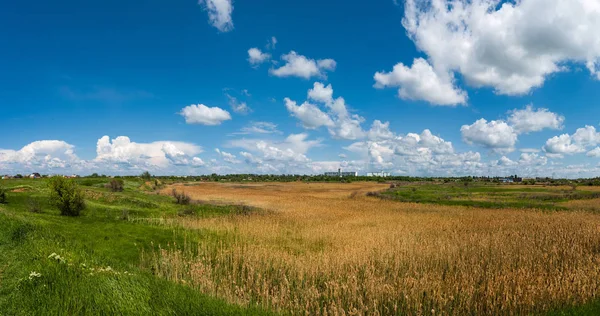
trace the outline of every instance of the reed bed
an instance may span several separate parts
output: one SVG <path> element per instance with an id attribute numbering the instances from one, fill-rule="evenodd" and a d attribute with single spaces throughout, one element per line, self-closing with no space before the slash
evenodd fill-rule
<path id="1" fill-rule="evenodd" d="M 597 299 L 600 285 L 600 215 L 588 212 L 549 212 L 509 209 L 491 210 L 384 201 L 351 192 L 365 192 L 371 189 L 351 188 L 350 192 L 341 190 L 336 185 L 308 189 L 302 184 L 282 184 L 275 195 L 272 190 L 226 186 L 210 186 L 187 187 L 188 194 L 195 198 L 234 200 L 270 208 L 273 212 L 249 216 L 232 216 L 202 219 L 186 217 L 163 223 L 220 237 L 182 245 L 168 245 L 144 256 L 143 265 L 162 277 L 183 283 L 238 304 L 260 306 L 294 314 L 328 315 L 391 314 L 427 315 L 431 314 L 454 315 L 473 314 L 484 315 L 540 313 L 556 308 L 581 304 Z"/>

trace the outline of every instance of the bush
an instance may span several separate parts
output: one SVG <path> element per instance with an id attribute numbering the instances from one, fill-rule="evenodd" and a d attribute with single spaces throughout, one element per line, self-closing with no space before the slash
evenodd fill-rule
<path id="1" fill-rule="evenodd" d="M 81 190 L 74 181 L 60 177 L 54 177 L 49 180 L 50 198 L 50 203 L 58 208 L 63 216 L 79 216 L 81 211 L 85 209 L 85 204 L 83 192 Z"/>
<path id="2" fill-rule="evenodd" d="M 173 189 L 172 194 L 174 198 L 175 196 L 176 202 L 176 204 L 185 205 L 189 205 L 191 201 L 191 200 L 190 196 L 186 195 L 185 192 L 180 193 L 175 190 L 177 189 Z"/>
<path id="3" fill-rule="evenodd" d="M 0 184 L 0 204 L 3 204 L 7 203 L 7 191 L 8 191 L 5 187 Z"/>
<path id="4" fill-rule="evenodd" d="M 41 205 L 39 201 L 33 198 L 29 198 L 27 201 L 27 206 L 29 211 L 33 213 L 41 213 L 42 210 Z"/>
<path id="5" fill-rule="evenodd" d="M 113 179 L 105 186 L 108 188 L 113 192 L 122 192 L 124 189 L 124 181 L 121 179 Z"/>

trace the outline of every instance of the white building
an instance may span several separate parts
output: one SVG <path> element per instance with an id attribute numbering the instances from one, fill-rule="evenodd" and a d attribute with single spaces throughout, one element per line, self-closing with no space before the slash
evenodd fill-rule
<path id="1" fill-rule="evenodd" d="M 367 173 L 367 176 L 370 177 L 388 177 L 392 176 L 391 173 L 381 171 L 383 172 L 375 172 Z"/>

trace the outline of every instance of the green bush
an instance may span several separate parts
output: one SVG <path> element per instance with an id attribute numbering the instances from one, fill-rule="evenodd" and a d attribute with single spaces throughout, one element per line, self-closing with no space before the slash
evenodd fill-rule
<path id="1" fill-rule="evenodd" d="M 7 191 L 8 191 L 5 187 L 0 184 L 0 204 L 5 204 L 7 201 Z"/>
<path id="2" fill-rule="evenodd" d="M 50 203 L 58 208 L 63 216 L 79 216 L 81 211 L 85 209 L 85 203 L 83 193 L 81 190 L 73 180 L 60 177 L 54 177 L 49 180 L 50 198 Z"/>
<path id="3" fill-rule="evenodd" d="M 151 180 L 152 176 L 148 171 L 146 171 L 144 172 L 139 176 L 143 179 L 146 180 Z"/>

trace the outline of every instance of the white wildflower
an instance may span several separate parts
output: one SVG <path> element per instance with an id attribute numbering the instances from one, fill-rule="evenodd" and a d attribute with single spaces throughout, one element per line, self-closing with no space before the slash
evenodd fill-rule
<path id="1" fill-rule="evenodd" d="M 41 277 L 41 273 L 36 272 L 32 271 L 29 276 L 29 280 L 33 280 L 35 278 L 39 278 Z"/>

